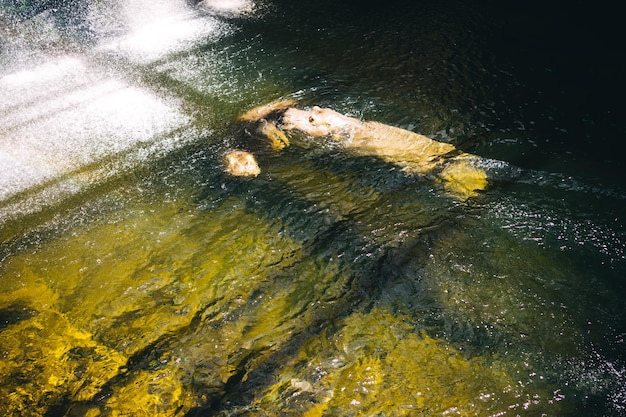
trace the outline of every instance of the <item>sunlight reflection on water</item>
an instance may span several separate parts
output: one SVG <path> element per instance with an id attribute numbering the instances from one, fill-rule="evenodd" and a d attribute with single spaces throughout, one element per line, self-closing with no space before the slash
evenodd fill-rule
<path id="1" fill-rule="evenodd" d="M 87 54 L 40 56 L 36 66 L 26 69 L 18 69 L 0 77 L 0 162 L 0 201 L 6 201 L 27 189 L 47 182 L 55 191 L 33 199 L 29 202 L 19 201 L 0 207 L 4 220 L 17 214 L 31 211 L 73 193 L 94 182 L 95 178 L 60 179 L 65 175 L 81 170 L 109 156 L 131 152 L 121 164 L 127 167 L 155 152 L 162 154 L 194 139 L 195 131 L 181 135 L 173 133 L 190 124 L 190 118 L 183 113 L 177 100 L 162 97 L 122 78 L 113 61 L 108 68 L 98 63 L 103 55 L 114 55 L 135 63 L 147 63 L 191 47 L 195 44 L 208 38 L 216 39 L 231 31 L 229 25 L 211 16 L 202 16 L 183 1 L 149 1 L 137 0 L 129 2 L 92 2 L 88 16 L 92 30 L 100 40 L 98 46 Z M 117 170 L 110 165 L 103 168 L 110 174 Z"/>
<path id="2" fill-rule="evenodd" d="M 13 73 L 0 78 L 1 101 L 0 110 L 4 116 L 0 122 L 0 156 L 3 162 L 0 166 L 0 200 L 5 200 L 30 187 L 71 172 L 107 156 L 127 151 L 141 144 L 163 141 L 163 136 L 188 123 L 189 119 L 178 109 L 175 101 L 165 101 L 154 94 L 105 75 L 91 67 L 79 57 L 68 56 L 49 61 L 36 68 Z"/>
<path id="3" fill-rule="evenodd" d="M 143 19 L 137 22 L 133 22 L 130 31 L 127 35 L 105 41 L 101 46 L 102 50 L 120 54 L 134 62 L 145 63 L 151 62 L 173 53 L 188 49 L 197 42 L 208 37 L 217 38 L 228 33 L 229 27 L 225 24 L 213 19 L 203 18 L 198 17 L 189 13 L 167 14 L 161 15 L 156 19 Z"/>

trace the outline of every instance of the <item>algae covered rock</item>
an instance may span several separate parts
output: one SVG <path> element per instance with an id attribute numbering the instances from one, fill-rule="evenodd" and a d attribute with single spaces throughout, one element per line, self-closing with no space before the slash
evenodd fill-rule
<path id="1" fill-rule="evenodd" d="M 560 409 L 548 384 L 532 389 L 524 388 L 490 357 L 467 357 L 447 342 L 433 338 L 409 324 L 409 318 L 391 314 L 375 307 L 371 312 L 351 314 L 335 328 L 309 340 L 303 345 L 297 358 L 282 369 L 277 377 L 278 381 L 268 389 L 257 405 L 259 409 L 273 409 L 278 404 L 283 404 L 282 415 L 303 415 L 309 417 L 327 415 L 358 416 L 407 416 L 458 415 L 471 416 L 498 415 L 509 410 L 523 410 L 534 415 L 545 413 L 557 416 Z"/>
<path id="2" fill-rule="evenodd" d="M 0 411 L 2 415 L 39 416 L 45 415 L 51 405 L 57 405 L 70 398 L 77 403 L 91 400 L 103 387 L 106 382 L 117 374 L 127 361 L 125 356 L 95 341 L 90 333 L 73 326 L 62 313 L 51 310 L 45 310 L 38 313 L 33 317 L 10 326 L 0 333 L 0 349 L 3 353 L 3 365 L 0 369 Z"/>
<path id="3" fill-rule="evenodd" d="M 344 274 L 333 265 L 317 264 L 306 258 L 301 243 L 288 238 L 282 225 L 257 216 L 240 199 L 226 198 L 219 207 L 204 213 L 195 212 L 187 203 L 171 202 L 131 205 L 119 212 L 114 220 L 90 224 L 11 258 L 1 265 L 3 275 L 15 278 L 0 281 L 0 315 L 7 323 L 0 333 L 1 396 L 10 400 L 0 406 L 3 415 L 44 416 L 52 410 L 69 410 L 82 415 L 142 415 L 165 416 L 211 406 L 225 395 L 228 382 L 242 378 L 309 325 L 320 320 L 318 308 L 310 308 L 325 297 L 334 297 L 345 284 Z"/>

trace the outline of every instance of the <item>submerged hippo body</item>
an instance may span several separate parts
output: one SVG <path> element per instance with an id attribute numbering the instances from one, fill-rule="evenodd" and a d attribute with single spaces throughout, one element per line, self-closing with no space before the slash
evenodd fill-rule
<path id="1" fill-rule="evenodd" d="M 308 111 L 291 108 L 285 111 L 282 121 L 282 129 L 289 131 L 298 131 L 314 137 L 328 136 L 336 140 L 347 149 L 356 154 L 367 156 L 377 156 L 385 160 L 402 166 L 408 170 L 417 173 L 426 174 L 436 166 L 439 160 L 446 155 L 456 151 L 455 147 L 449 144 L 435 141 L 421 135 L 399 128 L 375 122 L 366 122 L 343 115 L 330 109 L 315 107 Z"/>
<path id="2" fill-rule="evenodd" d="M 369 122 L 346 116 L 333 110 L 316 106 L 307 111 L 293 107 L 293 101 L 280 101 L 255 108 L 241 116 L 242 120 L 260 123 L 259 132 L 268 138 L 272 144 L 276 143 L 276 131 L 304 134 L 314 138 L 326 137 L 331 138 L 352 154 L 359 156 L 374 156 L 401 167 L 408 173 L 416 175 L 431 175 L 441 182 L 448 191 L 457 197 L 463 199 L 474 195 L 487 187 L 487 177 L 485 171 L 473 165 L 478 157 L 457 150 L 453 145 L 432 140 L 422 135 L 403 129 L 376 122 Z M 280 143 L 290 143 L 286 139 Z M 264 134 L 269 131 L 273 134 Z M 276 149 L 280 148 L 272 145 Z"/>

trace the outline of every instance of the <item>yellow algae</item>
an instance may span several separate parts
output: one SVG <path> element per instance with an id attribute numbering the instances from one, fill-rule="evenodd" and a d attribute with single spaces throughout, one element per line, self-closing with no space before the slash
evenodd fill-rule
<path id="1" fill-rule="evenodd" d="M 9 284 L 10 279 L 0 279 L 0 283 L 2 283 L 2 289 L 0 292 L 0 309 L 13 304 L 22 304 L 27 308 L 33 309 L 34 311 L 44 309 L 53 308 L 58 301 L 58 293 L 54 291 L 42 282 L 37 282 L 31 283 L 16 287 Z"/>
<path id="2" fill-rule="evenodd" d="M 30 409 L 25 415 L 44 415 L 49 407 L 62 400 L 90 402 L 107 381 L 107 395 L 87 411 L 93 415 L 170 415 L 207 403 L 204 391 L 193 387 L 208 385 L 218 397 L 229 378 L 239 369 L 248 349 L 264 349 L 265 344 L 280 344 L 290 337 L 286 325 L 275 327 L 266 323 L 297 314 L 268 287 L 282 276 L 277 273 L 300 257 L 301 245 L 285 236 L 282 224 L 258 217 L 236 198 L 228 198 L 213 212 L 190 211 L 185 204 L 169 203 L 130 207 L 114 221 L 83 226 L 68 234 L 39 246 L 36 251 L 15 255 L 3 264 L 2 275 L 20 278 L 10 285 L 7 278 L 0 281 L 6 291 L 0 294 L 0 308 L 20 303 L 28 307 L 29 313 L 0 333 L 0 345 L 5 353 L 0 360 L 3 395 L 12 398 L 7 410 L 18 413 Z M 17 373 L 25 382 L 17 387 Z"/>
<path id="3" fill-rule="evenodd" d="M 71 235 L 41 246 L 36 252 L 14 257 L 3 272 L 12 276 L 21 276 L 22 292 L 41 287 L 45 281 L 48 286 L 46 299 L 50 301 L 60 298 L 61 308 L 75 324 L 94 333 L 99 340 L 111 347 L 130 355 L 164 334 L 188 324 L 196 312 L 212 300 L 225 296 L 224 290 L 236 291 L 256 285 L 255 276 L 263 276 L 264 266 L 274 264 L 287 253 L 293 253 L 299 247 L 283 237 L 278 239 L 279 231 L 267 227 L 265 222 L 254 215 L 247 215 L 243 208 L 216 213 L 207 213 L 206 218 L 191 214 L 182 205 L 171 203 L 128 211 L 126 218 L 115 223 L 99 224 L 76 231 Z M 233 200 L 224 203 L 235 206 L 237 202 Z"/>
<path id="4" fill-rule="evenodd" d="M 355 313 L 345 319 L 333 333 L 326 331 L 304 343 L 296 360 L 285 364 L 277 377 L 277 381 L 257 401 L 259 409 L 270 410 L 279 409 L 286 415 L 296 415 L 296 409 L 307 409 L 299 415 L 310 417 L 329 415 L 356 416 L 385 415 L 389 416 L 444 415 L 482 416 L 505 413 L 527 396 L 537 399 L 550 398 L 550 391 L 524 392 L 512 377 L 498 368 L 492 368 L 487 358 L 467 357 L 446 342 L 432 338 L 423 332 L 416 332 L 405 322 L 408 318 L 394 316 L 377 308 L 368 313 Z M 558 413 L 558 405 L 536 402 L 526 411 Z M 307 382 L 294 385 L 293 379 Z M 330 346 L 325 340 L 334 341 Z"/>
<path id="5" fill-rule="evenodd" d="M 89 333 L 76 328 L 70 324 L 65 316 L 52 310 L 43 310 L 31 318 L 9 326 L 0 333 L 0 348 L 3 364 L 0 368 L 0 398 L 4 398 L 0 406 L 0 414 L 5 415 L 36 416 L 44 415 L 49 405 L 67 399 L 78 402 L 90 400 L 127 360 L 124 356 L 95 342 Z"/>
<path id="6" fill-rule="evenodd" d="M 97 408 L 92 408 L 90 409 L 85 411 L 84 413 L 84 417 L 97 417 L 101 415 L 102 414 L 100 410 Z"/>
<path id="7" fill-rule="evenodd" d="M 214 316 L 207 311 L 207 317 L 200 323 L 195 331 L 187 335 L 182 334 L 180 343 L 174 341 L 164 349 L 149 354 L 151 358 L 147 364 L 128 374 L 112 390 L 111 396 L 104 407 L 111 412 L 107 415 L 135 415 L 139 414 L 164 415 L 180 410 L 206 406 L 220 398 L 230 378 L 236 375 L 243 381 L 247 380 L 248 373 L 256 370 L 272 355 L 286 345 L 296 332 L 301 332 L 313 320 L 312 311 L 302 311 L 322 295 L 305 289 L 297 290 L 297 286 L 275 291 L 276 285 L 263 289 L 258 281 L 254 284 L 248 283 L 239 287 L 232 285 L 222 287 L 225 300 L 214 308 Z M 342 285 L 342 279 L 321 269 L 318 278 L 324 281 L 336 280 L 338 285 Z M 295 381 L 295 385 L 305 389 L 308 383 Z"/>
<path id="8" fill-rule="evenodd" d="M 174 410 L 187 410 L 195 405 L 194 399 L 185 394 L 185 389 L 182 384 L 179 374 L 168 369 L 160 369 L 156 371 L 141 371 L 131 379 L 131 381 L 115 390 L 113 395 L 102 408 L 106 410 L 105 415 L 112 417 L 125 416 L 168 416 L 183 415 Z"/>
<path id="9" fill-rule="evenodd" d="M 89 382 L 76 372 L 75 389 L 70 397 L 61 392 L 67 385 L 69 371 L 39 360 L 45 374 L 39 384 L 56 393 L 57 397 L 86 402 L 84 413 L 94 415 L 177 415 L 219 400 L 232 378 L 244 381 L 269 360 L 294 350 L 299 361 L 317 362 L 326 374 L 316 379 L 294 365 L 280 364 L 281 382 L 259 402 L 277 411 L 278 416 L 290 410 L 291 405 L 308 398 L 297 414 L 376 409 L 370 402 L 373 391 L 382 398 L 390 392 L 387 404 L 393 404 L 393 398 L 402 398 L 402 384 L 393 378 L 389 352 L 402 361 L 402 352 L 396 352 L 393 344 L 378 342 L 415 337 L 417 346 L 435 349 L 397 320 L 380 326 L 381 314 L 362 314 L 339 322 L 347 333 L 339 339 L 339 333 L 326 332 L 308 342 L 301 352 L 290 343 L 297 336 L 337 319 L 346 308 L 342 300 L 354 287 L 349 250 L 358 255 L 362 250 L 342 240 L 336 249 L 325 248 L 315 242 L 293 241 L 290 226 L 298 236 L 298 227 L 258 215 L 241 197 L 231 196 L 209 210 L 200 210 L 187 202 L 139 202 L 115 213 L 114 219 L 84 225 L 61 237 L 39 245 L 36 251 L 15 255 L 4 263 L 2 274 L 19 277 L 19 285 L 6 285 L 7 299 L 22 298 L 32 304 L 53 306 L 73 330 L 74 343 L 89 347 L 70 350 L 78 364 L 89 354 L 106 359 L 111 351 L 120 358 L 115 367 L 107 367 L 106 377 Z M 297 204 L 320 211 L 309 217 L 326 228 L 372 205 L 380 195 L 372 188 L 353 188 L 353 182 L 323 170 L 307 170 L 307 166 L 275 172 L 276 178 L 293 187 L 304 179 L 329 185 L 323 190 L 311 183 L 300 186 Z M 68 350 L 50 333 L 39 335 L 42 344 L 52 341 L 42 357 L 64 359 Z M 32 396 L 14 395 L 16 409 L 38 401 L 42 404 L 32 415 L 42 415 L 56 400 L 28 399 Z M 347 232 L 361 244 L 368 245 L 370 224 L 354 224 Z M 31 316 L 16 325 L 40 329 L 45 325 Z M 14 356 L 1 359 L 15 368 L 25 359 Z M 326 355 L 342 357 L 343 364 L 329 364 Z M 105 382 L 107 394 L 92 402 Z M 42 291 L 46 296 L 27 296 L 28 291 Z M 295 400 L 285 401 L 285 397 L 297 393 Z M 363 405 L 355 409 L 352 399 Z"/>

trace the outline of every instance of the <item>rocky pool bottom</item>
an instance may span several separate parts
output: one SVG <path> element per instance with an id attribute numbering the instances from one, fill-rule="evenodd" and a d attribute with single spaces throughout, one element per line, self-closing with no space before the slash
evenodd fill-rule
<path id="1" fill-rule="evenodd" d="M 377 167 L 369 161 L 351 160 L 329 151 L 295 149 L 280 156 L 261 156 L 267 170 L 254 180 L 230 178 L 216 167 L 209 151 L 191 152 L 185 161 L 172 162 L 162 173 L 128 178 L 53 217 L 14 245 L 14 254 L 3 261 L 0 297 L 1 408 L 4 415 L 41 416 L 111 416 L 134 415 L 172 416 L 367 415 L 572 415 L 612 396 L 619 406 L 624 381 L 620 374 L 610 371 L 609 360 L 593 350 L 596 336 L 611 327 L 611 313 L 607 311 L 599 323 L 586 323 L 588 304 L 614 302 L 610 290 L 597 283 L 582 302 L 576 294 L 587 288 L 585 272 L 557 252 L 519 239 L 499 224 L 488 195 L 470 204 L 455 201 L 426 181 L 409 180 L 399 172 L 374 169 L 368 178 L 357 174 L 359 166 Z"/>

